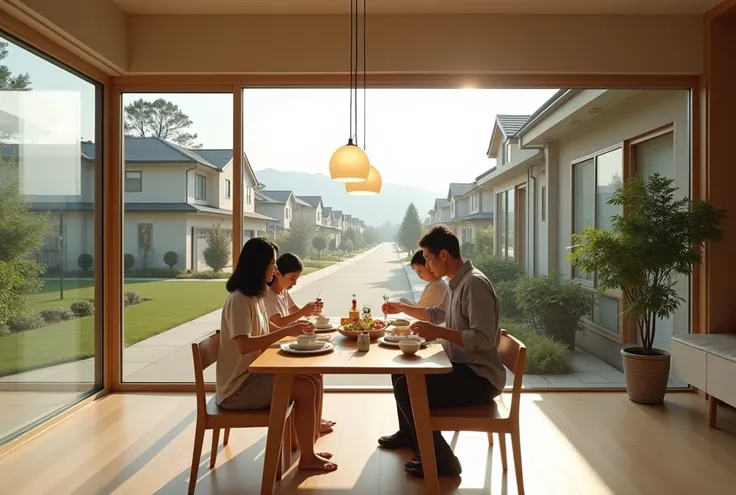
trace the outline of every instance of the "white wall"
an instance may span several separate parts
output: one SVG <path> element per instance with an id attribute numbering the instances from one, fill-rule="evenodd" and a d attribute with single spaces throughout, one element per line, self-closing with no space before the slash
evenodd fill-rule
<path id="1" fill-rule="evenodd" d="M 143 163 L 127 163 L 125 171 L 142 171 L 142 192 L 125 192 L 124 197 L 126 202 L 149 203 L 185 203 L 187 197 L 186 192 L 185 171 L 188 167 L 178 164 L 168 164 L 164 165 Z M 192 200 L 194 195 L 193 174 L 190 185 Z"/>
<path id="2" fill-rule="evenodd" d="M 675 129 L 675 164 L 672 173 L 681 194 L 688 195 L 690 188 L 690 148 L 689 111 L 689 92 L 681 90 L 664 91 L 644 91 L 607 112 L 577 132 L 558 143 L 557 159 L 559 164 L 556 185 L 560 193 L 555 205 L 550 201 L 548 215 L 556 215 L 558 239 L 556 264 L 562 273 L 570 274 L 570 265 L 566 257 L 570 243 L 572 228 L 571 162 L 663 126 L 674 123 Z M 659 323 L 655 346 L 669 347 L 669 337 L 673 334 L 687 333 L 689 326 L 689 282 L 683 277 L 676 285 L 677 292 L 686 299 L 671 321 Z"/>
<path id="3" fill-rule="evenodd" d="M 260 202 L 255 205 L 257 213 L 273 218 L 277 220 L 282 227 L 286 224 L 284 222 L 285 218 L 285 209 L 283 204 L 273 203 L 260 203 Z"/>
<path id="4" fill-rule="evenodd" d="M 179 257 L 179 262 L 176 268 L 183 269 L 187 268 L 186 264 L 187 254 L 187 245 L 186 214 L 180 213 L 136 213 L 127 212 L 124 217 L 124 236 L 123 243 L 124 249 L 123 253 L 133 255 L 135 259 L 134 269 L 141 268 L 141 255 L 138 248 L 138 224 L 152 224 L 152 244 L 153 248 L 148 257 L 148 268 L 163 268 L 167 266 L 163 260 L 164 254 L 169 251 L 175 251 Z"/>

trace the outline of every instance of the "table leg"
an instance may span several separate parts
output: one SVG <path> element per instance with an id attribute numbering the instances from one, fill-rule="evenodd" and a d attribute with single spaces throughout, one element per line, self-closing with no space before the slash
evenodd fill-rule
<path id="1" fill-rule="evenodd" d="M 426 376 L 422 374 L 408 374 L 406 377 L 411 402 L 424 477 L 426 490 L 428 495 L 439 495 L 439 484 L 433 440 L 433 433 L 426 386 Z"/>
<path id="2" fill-rule="evenodd" d="M 275 377 L 271 403 L 263 470 L 261 491 L 261 495 L 272 495 L 276 478 L 278 463 L 281 462 L 280 453 L 286 421 L 286 414 L 290 399 L 293 380 L 293 376 L 289 374 L 276 374 Z"/>

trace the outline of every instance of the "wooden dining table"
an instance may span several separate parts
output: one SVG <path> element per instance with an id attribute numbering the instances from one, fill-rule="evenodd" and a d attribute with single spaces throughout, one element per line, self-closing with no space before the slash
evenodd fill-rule
<path id="1" fill-rule="evenodd" d="M 261 488 L 261 495 L 271 495 L 273 492 L 286 420 L 286 414 L 290 398 L 294 375 L 331 374 L 402 374 L 406 376 L 412 407 L 427 493 L 431 495 L 439 495 L 439 486 L 426 384 L 426 375 L 452 372 L 452 365 L 442 346 L 437 342 L 430 343 L 412 356 L 405 356 L 398 348 L 384 346 L 372 341 L 369 351 L 357 351 L 357 341 L 335 332 L 329 334 L 335 347 L 334 351 L 313 355 L 298 355 L 282 352 L 280 344 L 293 339 L 285 339 L 262 352 L 249 368 L 252 373 L 271 374 L 275 375 L 268 430 Z M 339 317 L 332 322 L 339 324 Z"/>

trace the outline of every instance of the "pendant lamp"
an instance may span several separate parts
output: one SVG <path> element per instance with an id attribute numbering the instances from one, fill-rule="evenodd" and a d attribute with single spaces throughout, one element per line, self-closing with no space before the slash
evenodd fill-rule
<path id="1" fill-rule="evenodd" d="M 357 139 L 357 125 L 358 73 L 358 31 L 359 23 L 358 0 L 351 0 L 350 29 L 350 99 L 349 103 L 350 133 L 347 144 L 337 149 L 332 155 L 329 163 L 330 175 L 333 180 L 346 183 L 358 183 L 365 182 L 368 178 L 371 168 L 368 156 L 358 144 Z M 364 35 L 364 58 L 365 56 L 365 34 Z M 363 26 L 365 32 L 365 19 Z"/>
<path id="2" fill-rule="evenodd" d="M 374 166 L 370 166 L 370 171 L 366 181 L 357 183 L 348 183 L 345 185 L 347 193 L 353 195 L 376 195 L 380 193 L 382 186 L 382 179 L 380 173 Z"/>

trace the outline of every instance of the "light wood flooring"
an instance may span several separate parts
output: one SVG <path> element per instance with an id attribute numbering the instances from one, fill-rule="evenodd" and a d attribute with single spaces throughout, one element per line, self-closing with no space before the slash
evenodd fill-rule
<path id="1" fill-rule="evenodd" d="M 672 393 L 662 407 L 637 406 L 621 393 L 524 393 L 522 397 L 522 440 L 527 495 L 579 495 L 618 494 L 625 495 L 736 494 L 736 412 L 721 409 L 718 430 L 705 427 L 706 402 L 695 394 Z M 195 420 L 194 397 L 189 395 L 120 394 L 105 397 L 0 458 L 0 494 L 42 494 L 186 494 Z M 293 468 L 277 486 L 277 494 L 341 495 L 418 495 L 424 492 L 421 482 L 407 478 L 401 469 L 407 454 L 377 450 L 375 439 L 396 429 L 395 408 L 391 394 L 327 394 L 324 416 L 339 422 L 335 432 L 320 439 L 318 449 L 334 452 L 339 471 L 324 475 L 306 475 Z M 215 471 L 208 471 L 209 453 L 202 456 L 196 494 L 258 494 L 265 443 L 265 429 L 233 431 L 229 446 L 220 450 Z M 465 469 L 461 480 L 442 480 L 443 493 L 468 495 L 516 493 L 511 456 L 507 476 L 502 473 L 498 449 L 488 449 L 485 434 L 447 432 Z M 209 446 L 209 433 L 205 440 L 205 451 Z"/>

